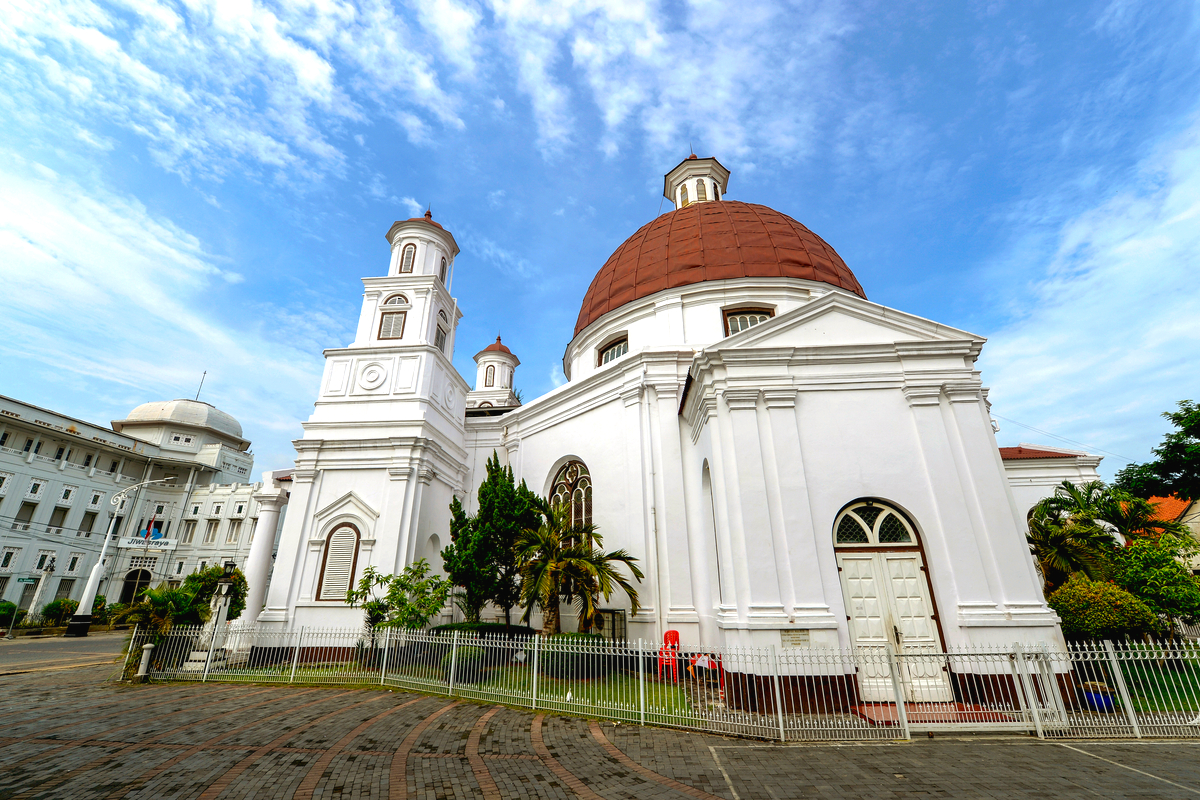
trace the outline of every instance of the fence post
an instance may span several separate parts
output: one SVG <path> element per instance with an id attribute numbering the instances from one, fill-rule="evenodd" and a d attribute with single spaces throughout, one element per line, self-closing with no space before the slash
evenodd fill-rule
<path id="1" fill-rule="evenodd" d="M 215 641 L 219 626 L 214 623 L 213 633 L 210 639 L 210 645 L 207 651 L 205 665 L 202 676 L 202 682 L 206 682 L 211 662 L 212 655 L 212 651 L 215 645 Z"/>
<path id="2" fill-rule="evenodd" d="M 298 663 L 300 654 L 302 640 L 304 629 L 302 625 L 297 633 L 296 646 L 295 648 L 289 683 L 294 683 Z"/>
<path id="3" fill-rule="evenodd" d="M 776 647 L 771 644 L 770 651 L 771 663 L 773 674 L 774 696 L 777 709 L 777 713 L 780 736 L 782 741 L 786 742 L 780 681 L 780 672 L 778 663 Z"/>
<path id="4" fill-rule="evenodd" d="M 460 630 L 454 630 L 453 635 L 450 671 L 449 677 L 448 694 L 453 695 L 456 671 L 457 653 L 460 634 Z"/>
<path id="5" fill-rule="evenodd" d="M 639 639 L 638 644 L 638 670 L 639 692 L 639 713 L 640 725 L 645 725 L 645 711 L 646 707 L 645 698 L 645 666 L 644 639 Z"/>
<path id="6" fill-rule="evenodd" d="M 1037 735 L 1040 740 L 1045 738 L 1041 720 L 1038 696 L 1029 675 L 1023 649 L 1020 643 L 1016 642 L 1013 646 L 1016 664 L 1023 688 L 1027 695 L 1034 722 Z"/>
<path id="7" fill-rule="evenodd" d="M 143 649 L 138 672 L 136 676 L 137 682 L 145 682 L 149 679 L 150 664 L 152 653 L 155 648 L 154 644 L 148 643 L 141 648 Z"/>
<path id="8" fill-rule="evenodd" d="M 381 662 L 381 675 L 380 684 L 384 685 L 389 652 L 390 632 L 390 628 L 385 628 L 383 647 L 383 656 Z"/>
<path id="9" fill-rule="evenodd" d="M 125 679 L 126 672 L 130 655 L 136 643 L 140 625 L 136 624 L 132 634 L 124 663 L 121 673 L 121 681 Z"/>
<path id="10" fill-rule="evenodd" d="M 533 647 L 532 670 L 532 703 L 531 708 L 536 710 L 537 706 L 538 688 L 538 681 L 539 671 L 538 667 L 541 636 L 536 634 L 533 639 L 534 649 Z"/>
<path id="11" fill-rule="evenodd" d="M 1103 642 L 1122 703 L 1128 720 L 1136 738 L 1142 738 L 1134 707 L 1123 674 L 1121 667 L 1116 655 L 1114 647 L 1111 641 L 1106 639 Z"/>
<path id="12" fill-rule="evenodd" d="M 897 724 L 904 740 L 912 740 L 908 722 L 902 682 L 900 672 L 899 657 L 889 641 L 885 652 L 888 663 L 897 715 Z"/>

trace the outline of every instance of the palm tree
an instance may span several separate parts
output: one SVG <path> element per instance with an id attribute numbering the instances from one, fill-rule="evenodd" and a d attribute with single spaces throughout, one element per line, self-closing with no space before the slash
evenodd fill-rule
<path id="1" fill-rule="evenodd" d="M 1135 497 L 1124 491 L 1110 487 L 1098 480 L 1077 485 L 1065 480 L 1055 488 L 1055 494 L 1035 506 L 1034 515 L 1041 514 L 1061 524 L 1084 526 L 1100 525 L 1112 529 L 1125 542 L 1144 535 L 1161 536 L 1164 532 L 1182 536 L 1188 533 L 1186 527 L 1175 521 L 1155 519 L 1156 509 L 1149 501 Z"/>
<path id="2" fill-rule="evenodd" d="M 1095 522 L 1064 520 L 1045 513 L 1038 513 L 1039 503 L 1029 521 L 1028 543 L 1046 584 L 1047 593 L 1064 582 L 1071 575 L 1079 571 L 1094 580 L 1106 577 L 1108 570 L 1108 559 L 1106 549 L 1113 546 L 1112 536 Z"/>
<path id="3" fill-rule="evenodd" d="M 633 614 L 639 609 L 637 589 L 616 567 L 624 564 L 639 583 L 644 576 L 636 564 L 637 559 L 624 549 L 606 552 L 601 549 L 602 539 L 594 525 L 573 524 L 568 509 L 544 503 L 538 510 L 542 521 L 537 529 L 526 529 L 517 540 L 517 554 L 521 567 L 521 602 L 525 610 L 522 620 L 528 623 L 534 606 L 540 606 L 544 613 L 543 629 L 551 635 L 561 632 L 560 605 L 562 597 L 578 603 L 580 630 L 590 629 L 600 596 L 607 600 L 618 586 L 630 598 Z"/>
<path id="4" fill-rule="evenodd" d="M 150 636 L 150 641 L 156 642 L 169 631 L 173 624 L 201 624 L 208 615 L 208 607 L 205 603 L 197 601 L 197 594 L 181 588 L 172 588 L 163 584 L 156 588 L 145 588 L 139 596 L 140 600 L 126 608 L 114 618 L 114 622 L 133 621 Z"/>

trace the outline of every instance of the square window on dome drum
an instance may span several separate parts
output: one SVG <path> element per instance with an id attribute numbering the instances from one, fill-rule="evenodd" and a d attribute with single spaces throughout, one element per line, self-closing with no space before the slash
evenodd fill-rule
<path id="1" fill-rule="evenodd" d="M 727 336 L 735 334 L 767 321 L 774 315 L 773 309 L 739 309 L 725 312 L 725 324 Z"/>
<path id="2" fill-rule="evenodd" d="M 601 366 L 619 358 L 628 353 L 628 338 L 623 338 L 609 344 L 601 350 L 599 358 L 599 365 Z"/>

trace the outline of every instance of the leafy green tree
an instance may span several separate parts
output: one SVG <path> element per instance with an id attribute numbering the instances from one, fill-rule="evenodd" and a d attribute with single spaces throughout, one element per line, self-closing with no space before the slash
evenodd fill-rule
<path id="1" fill-rule="evenodd" d="M 1059 614 L 1064 635 L 1068 639 L 1122 639 L 1129 635 L 1135 637 L 1158 630 L 1159 622 L 1149 607 L 1138 598 L 1111 582 L 1091 580 L 1077 572 L 1066 583 L 1051 594 L 1046 602 Z"/>
<path id="2" fill-rule="evenodd" d="M 450 544 L 442 550 L 443 568 L 453 585 L 460 589 L 455 594 L 455 600 L 468 622 L 478 622 L 483 609 L 495 593 L 499 575 L 499 566 L 493 558 L 493 544 L 476 523 L 474 518 L 467 515 L 456 496 L 451 503 Z"/>
<path id="3" fill-rule="evenodd" d="M 1190 400 L 1178 402 L 1178 412 L 1165 412 L 1162 416 L 1171 421 L 1174 430 L 1165 435 L 1161 444 L 1152 450 L 1155 458 L 1143 464 L 1131 464 L 1117 474 L 1115 486 L 1141 498 L 1175 495 L 1188 499 L 1200 499 L 1200 405 Z"/>
<path id="4" fill-rule="evenodd" d="M 443 567 L 452 582 L 462 590 L 457 600 L 468 621 L 477 622 L 484 607 L 491 601 L 505 609 L 505 622 L 511 625 L 511 609 L 520 603 L 521 591 L 520 565 L 516 555 L 516 544 L 524 529 L 537 526 L 540 499 L 523 481 L 517 485 L 511 467 L 501 465 L 495 450 L 486 463 L 487 475 L 477 493 L 477 514 L 468 516 L 456 497 L 451 504 L 451 543 L 442 551 Z"/>
<path id="5" fill-rule="evenodd" d="M 616 567 L 623 564 L 638 582 L 645 576 L 636 565 L 637 559 L 624 549 L 606 552 L 601 549 L 602 539 L 594 525 L 573 525 L 569 510 L 542 502 L 539 510 L 541 521 L 537 528 L 526 528 L 518 541 L 516 551 L 522 569 L 521 602 L 525 609 L 522 620 L 527 623 L 536 605 L 543 610 L 543 629 L 551 635 L 561 633 L 561 599 L 578 603 L 580 631 L 590 629 L 600 596 L 609 598 L 618 586 L 628 596 L 635 614 L 639 607 L 637 589 Z"/>
<path id="6" fill-rule="evenodd" d="M 1168 534 L 1155 539 L 1147 537 L 1136 539 L 1126 546 L 1115 550 L 1113 558 L 1113 580 L 1145 603 L 1155 615 L 1168 621 L 1172 632 L 1179 621 L 1194 623 L 1200 619 L 1200 582 L 1182 562 L 1197 552 L 1197 545 L 1191 537 L 1179 537 Z"/>
<path id="7" fill-rule="evenodd" d="M 431 575 L 431 567 L 425 559 L 419 559 L 397 575 L 383 575 L 371 566 L 365 570 L 357 588 L 348 591 L 346 599 L 351 606 L 362 606 L 365 610 L 367 623 L 372 629 L 380 627 L 423 628 L 445 606 L 454 588 L 451 582 L 439 576 Z"/>
<path id="8" fill-rule="evenodd" d="M 188 575 L 184 580 L 181 588 L 192 592 L 197 603 L 209 605 L 219 582 L 225 578 L 224 569 L 221 565 L 214 565 Z M 228 593 L 231 599 L 227 619 L 231 621 L 238 618 L 245 607 L 245 600 L 248 593 L 248 586 L 245 576 L 240 570 L 235 569 L 229 577 L 232 585 Z"/>

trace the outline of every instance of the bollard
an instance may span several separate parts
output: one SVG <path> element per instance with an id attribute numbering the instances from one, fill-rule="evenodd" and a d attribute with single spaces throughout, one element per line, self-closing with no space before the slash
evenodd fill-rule
<path id="1" fill-rule="evenodd" d="M 136 682 L 145 682 L 148 678 L 149 667 L 153 649 L 155 645 L 151 643 L 147 643 L 143 648 L 139 669 L 135 677 Z"/>

